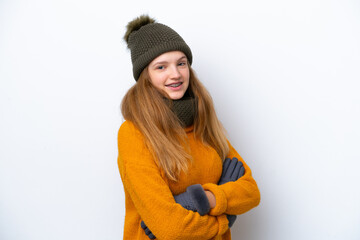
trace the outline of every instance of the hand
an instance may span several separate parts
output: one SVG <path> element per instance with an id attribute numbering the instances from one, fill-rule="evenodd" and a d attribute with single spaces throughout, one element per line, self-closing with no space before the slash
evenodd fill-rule
<path id="1" fill-rule="evenodd" d="M 235 215 L 226 215 L 229 222 L 228 226 L 230 227 L 228 228 L 231 228 L 236 220 L 237 218 L 237 216 Z"/>
<path id="2" fill-rule="evenodd" d="M 174 196 L 175 201 L 181 205 L 183 207 L 188 210 L 191 210 L 197 212 L 202 216 L 206 214 L 210 211 L 210 204 L 207 196 L 204 190 L 200 184 L 194 184 L 196 185 L 192 185 L 187 188 L 186 192 Z M 150 239 L 154 239 L 156 238 L 152 233 L 150 230 L 142 220 L 141 225 L 141 226 L 144 230 L 146 234 Z"/>
<path id="3" fill-rule="evenodd" d="M 210 204 L 207 196 L 206 193 L 200 184 L 194 184 L 196 185 L 192 185 L 187 188 L 186 192 L 174 196 L 175 201 L 181 205 L 183 207 L 188 210 L 196 211 L 197 212 L 202 216 L 206 214 L 210 211 Z"/>
<path id="4" fill-rule="evenodd" d="M 141 226 L 145 232 L 145 233 L 149 238 L 150 239 L 154 239 L 156 238 L 152 233 L 149 228 L 145 225 L 144 221 L 141 221 Z"/>
<path id="5" fill-rule="evenodd" d="M 245 170 L 241 161 L 238 161 L 238 159 L 234 157 L 231 161 L 230 158 L 226 158 L 223 164 L 223 169 L 221 177 L 217 185 L 221 185 L 230 182 L 238 180 L 240 177 L 244 175 Z M 235 215 L 227 215 L 227 218 L 229 222 L 229 227 L 230 229 L 236 220 L 237 216 Z"/>
<path id="6" fill-rule="evenodd" d="M 223 164 L 223 169 L 221 177 L 218 183 L 218 185 L 220 185 L 230 182 L 238 180 L 240 177 L 244 175 L 245 170 L 241 161 L 238 161 L 238 159 L 234 157 L 233 159 L 227 158 L 225 160 Z"/>

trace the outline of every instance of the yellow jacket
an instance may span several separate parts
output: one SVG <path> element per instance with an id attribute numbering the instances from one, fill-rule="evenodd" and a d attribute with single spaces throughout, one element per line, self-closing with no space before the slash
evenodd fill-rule
<path id="1" fill-rule="evenodd" d="M 231 236 L 227 218 L 225 214 L 238 215 L 246 212 L 259 204 L 260 200 L 260 194 L 256 183 L 251 174 L 251 170 L 236 151 L 230 144 L 229 158 L 237 157 L 243 163 L 245 170 L 245 175 L 235 182 L 230 182 L 219 186 L 216 184 L 220 178 L 222 171 L 222 161 L 216 151 L 212 148 L 203 144 L 194 138 L 193 128 L 186 129 L 193 160 L 189 166 L 189 172 L 180 174 L 179 181 L 175 182 L 168 179 L 156 164 L 149 150 L 144 143 L 144 138 L 140 131 L 129 121 L 125 121 L 121 126 L 118 133 L 118 146 L 119 152 L 118 165 L 125 192 L 125 211 L 124 240 L 150 240 L 140 225 L 142 219 L 156 237 L 161 240 L 196 240 L 201 239 L 230 240 Z M 201 184 L 205 190 L 209 190 L 215 195 L 216 205 L 207 215 L 201 216 L 196 212 L 187 210 L 175 201 L 173 196 L 185 192 L 187 187 L 194 184 Z"/>

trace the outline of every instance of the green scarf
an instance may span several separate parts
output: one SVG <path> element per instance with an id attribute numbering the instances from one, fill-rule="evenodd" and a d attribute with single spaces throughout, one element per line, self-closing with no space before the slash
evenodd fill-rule
<path id="1" fill-rule="evenodd" d="M 187 92 L 186 92 L 184 96 L 180 99 L 171 101 L 167 99 L 165 99 L 171 109 L 178 118 L 183 127 L 188 127 L 192 125 L 193 125 L 195 117 L 196 112 L 196 108 L 195 99 L 192 95 Z"/>

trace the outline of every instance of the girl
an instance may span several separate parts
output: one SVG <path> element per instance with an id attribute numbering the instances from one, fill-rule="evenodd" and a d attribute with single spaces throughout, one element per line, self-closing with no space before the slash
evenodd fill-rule
<path id="1" fill-rule="evenodd" d="M 240 156 L 227 140 L 224 130 L 215 113 L 211 97 L 195 75 L 191 67 L 192 53 L 189 47 L 177 32 L 165 25 L 155 22 L 155 20 L 143 15 L 128 23 L 125 38 L 130 50 L 134 76 L 136 83 L 127 93 L 123 99 L 121 108 L 123 116 L 126 120 L 121 126 L 118 133 L 118 148 L 119 152 L 118 163 L 121 178 L 124 186 L 126 210 L 124 232 L 124 239 L 129 240 L 156 238 L 164 240 L 187 239 L 216 239 L 231 240 L 230 228 L 238 215 L 246 212 L 258 205 L 260 200 L 260 194 L 250 169 Z"/>

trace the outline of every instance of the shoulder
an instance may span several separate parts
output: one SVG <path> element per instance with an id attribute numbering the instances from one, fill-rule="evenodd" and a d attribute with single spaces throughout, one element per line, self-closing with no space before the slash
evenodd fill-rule
<path id="1" fill-rule="evenodd" d="M 127 121 L 123 122 L 119 129 L 118 134 L 118 144 L 121 145 L 127 146 L 129 144 L 133 144 L 135 143 L 139 144 L 143 144 L 144 140 L 144 136 L 143 135 L 133 122 L 126 120 Z"/>
<path id="2" fill-rule="evenodd" d="M 128 176 L 131 171 L 136 176 L 140 165 L 144 168 L 157 168 L 157 166 L 153 159 L 152 153 L 147 146 L 145 138 L 138 129 L 135 124 L 129 121 L 125 121 L 120 127 L 118 133 L 118 164 L 121 176 L 123 177 Z"/>
<path id="3" fill-rule="evenodd" d="M 119 131 L 119 132 L 122 131 L 126 131 L 132 129 L 136 129 L 135 124 L 128 120 L 125 120 L 121 125 Z"/>
<path id="4" fill-rule="evenodd" d="M 123 122 L 119 129 L 118 134 L 118 144 L 119 154 L 122 155 L 126 155 L 130 153 L 131 152 L 139 152 L 148 151 L 146 144 L 145 138 L 138 128 L 137 128 L 133 122 L 127 120 L 127 121 Z"/>
<path id="5" fill-rule="evenodd" d="M 138 129 L 133 122 L 126 120 L 121 125 L 118 132 L 118 137 L 126 135 L 141 135 L 141 133 Z"/>
<path id="6" fill-rule="evenodd" d="M 124 121 L 120 127 L 118 134 L 118 142 L 119 164 L 121 166 L 127 165 L 128 167 L 134 163 L 136 167 L 140 163 L 143 165 L 154 167 L 154 161 L 151 149 L 147 146 L 146 141 L 144 136 L 132 121 Z"/>

